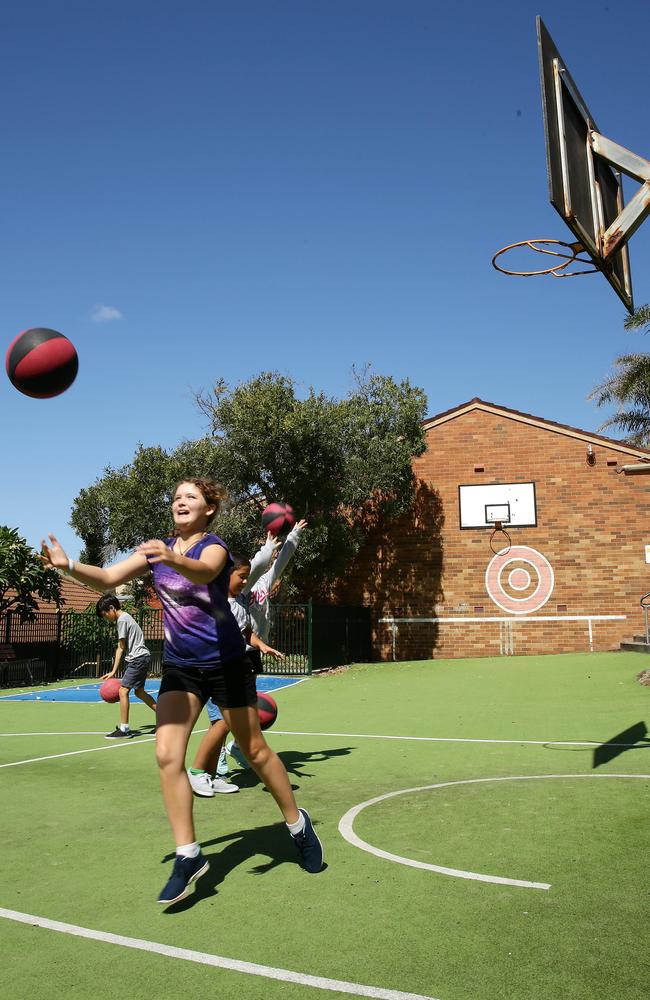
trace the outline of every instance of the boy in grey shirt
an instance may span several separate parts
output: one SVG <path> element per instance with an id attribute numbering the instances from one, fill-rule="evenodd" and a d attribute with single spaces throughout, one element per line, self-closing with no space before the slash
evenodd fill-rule
<path id="1" fill-rule="evenodd" d="M 145 644 L 141 628 L 131 615 L 121 609 L 119 599 L 111 594 L 100 597 L 96 606 L 97 615 L 117 625 L 118 642 L 111 671 L 101 677 L 102 681 L 115 676 L 124 655 L 126 668 L 120 680 L 119 698 L 120 704 L 120 722 L 113 732 L 106 734 L 106 739 L 122 739 L 131 737 L 129 725 L 129 693 L 132 688 L 136 696 L 156 712 L 156 702 L 146 691 L 144 686 L 151 663 L 151 655 Z"/>

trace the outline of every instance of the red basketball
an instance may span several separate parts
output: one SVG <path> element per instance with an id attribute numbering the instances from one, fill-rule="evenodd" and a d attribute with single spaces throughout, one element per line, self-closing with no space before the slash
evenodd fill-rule
<path id="1" fill-rule="evenodd" d="M 120 681 L 115 677 L 111 677 L 104 681 L 100 687 L 99 694 L 104 701 L 110 703 L 115 703 L 119 701 Z"/>
<path id="2" fill-rule="evenodd" d="M 22 332 L 11 342 L 6 355 L 6 371 L 11 382 L 21 393 L 34 398 L 50 398 L 60 394 L 70 387 L 76 377 L 78 370 L 78 357 L 74 346 L 66 337 L 54 330 L 45 328 L 33 328 Z"/>
<path id="3" fill-rule="evenodd" d="M 272 726 L 276 720 L 278 712 L 277 705 L 275 701 L 269 694 L 260 692 L 259 691 L 257 701 L 257 707 L 260 720 L 260 725 L 262 730 L 266 730 Z"/>
<path id="4" fill-rule="evenodd" d="M 292 507 L 286 503 L 270 503 L 264 510 L 262 514 L 262 524 L 265 531 L 269 532 L 273 535 L 277 535 L 291 530 L 295 524 L 296 521 Z"/>

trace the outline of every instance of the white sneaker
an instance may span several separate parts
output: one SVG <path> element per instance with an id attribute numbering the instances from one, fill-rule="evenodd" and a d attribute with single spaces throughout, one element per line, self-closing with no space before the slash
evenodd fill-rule
<path id="1" fill-rule="evenodd" d="M 187 774 L 194 794 L 204 797 L 213 797 L 215 793 L 212 784 L 211 776 L 205 771 L 198 774 L 194 774 L 188 769 Z"/>
<path id="2" fill-rule="evenodd" d="M 249 768 L 249 763 L 236 742 L 233 740 L 226 745 L 226 750 L 228 754 L 234 758 L 241 768 Z"/>
<path id="3" fill-rule="evenodd" d="M 227 752 L 225 746 L 221 750 L 216 770 L 216 774 L 220 777 L 227 777 L 229 772 L 229 767 L 227 757 Z"/>
<path id="4" fill-rule="evenodd" d="M 229 783 L 219 776 L 215 776 L 212 780 L 212 788 L 215 793 L 232 793 L 240 791 L 238 784 Z"/>

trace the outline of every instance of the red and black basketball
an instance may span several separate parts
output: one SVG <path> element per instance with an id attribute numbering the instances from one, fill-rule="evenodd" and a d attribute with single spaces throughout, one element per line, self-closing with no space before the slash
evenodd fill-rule
<path id="1" fill-rule="evenodd" d="M 295 524 L 295 517 L 292 507 L 286 503 L 270 503 L 264 510 L 262 514 L 262 524 L 265 531 L 269 532 L 273 535 L 277 535 L 291 530 Z"/>
<path id="2" fill-rule="evenodd" d="M 6 371 L 11 382 L 21 393 L 34 398 L 50 398 L 60 394 L 70 387 L 78 373 L 78 356 L 72 343 L 62 334 L 48 328 L 32 328 L 20 333 L 9 346 L 6 356 Z"/>
<path id="3" fill-rule="evenodd" d="M 119 679 L 113 676 L 105 680 L 100 686 L 99 693 L 102 699 L 108 703 L 115 703 L 119 701 L 119 694 L 121 683 Z"/>
<path id="4" fill-rule="evenodd" d="M 272 726 L 276 720 L 278 712 L 277 704 L 273 698 L 267 693 L 258 692 L 257 707 L 260 720 L 260 726 L 262 730 L 266 730 Z"/>

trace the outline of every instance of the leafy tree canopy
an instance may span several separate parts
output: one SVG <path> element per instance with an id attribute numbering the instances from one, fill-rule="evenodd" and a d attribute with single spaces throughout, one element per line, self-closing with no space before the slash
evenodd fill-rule
<path id="1" fill-rule="evenodd" d="M 61 602 L 60 591 L 60 576 L 55 570 L 45 567 L 36 553 L 19 534 L 17 530 L 4 526 L 0 526 L 0 617 L 10 611 L 17 613 L 22 621 L 33 620 L 38 606 L 38 599 L 54 602 L 59 607 Z"/>
<path id="2" fill-rule="evenodd" d="M 288 501 L 310 524 L 294 562 L 304 585 L 316 589 L 337 574 L 361 545 L 371 525 L 379 519 L 393 519 L 409 506 L 415 493 L 411 459 L 425 450 L 422 422 L 426 411 L 426 396 L 406 380 L 398 384 L 391 377 L 356 373 L 354 387 L 344 400 L 336 400 L 312 389 L 301 399 L 292 378 L 269 372 L 231 389 L 220 380 L 210 395 L 197 396 L 197 403 L 210 421 L 211 435 L 168 452 L 159 447 L 139 447 L 132 462 L 119 469 L 107 468 L 99 479 L 76 497 L 71 523 L 86 545 L 82 560 L 102 564 L 120 551 L 130 550 L 146 538 L 166 536 L 171 531 L 170 504 L 173 487 L 185 477 L 210 476 L 226 485 L 231 495 L 214 526 L 233 550 L 252 555 L 261 541 L 260 509 L 270 501 Z"/>

